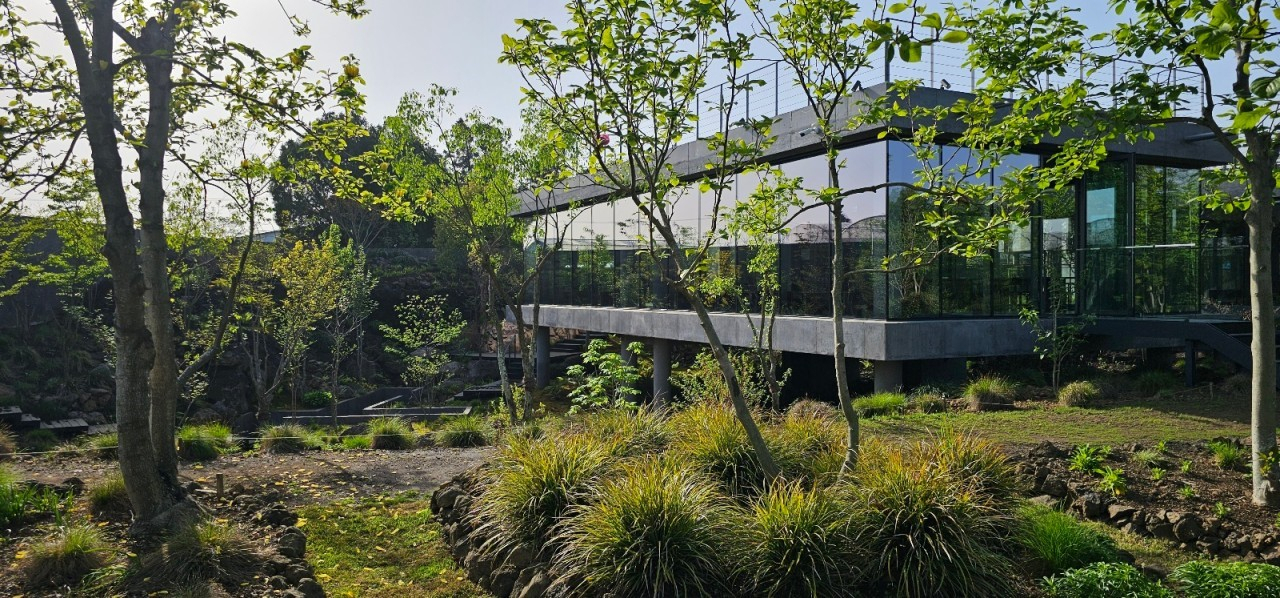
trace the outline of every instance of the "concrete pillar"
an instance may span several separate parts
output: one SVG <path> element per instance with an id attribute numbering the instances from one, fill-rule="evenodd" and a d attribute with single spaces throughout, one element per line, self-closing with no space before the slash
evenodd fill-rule
<path id="1" fill-rule="evenodd" d="M 672 396 L 670 379 L 671 365 L 671 341 L 667 339 L 653 339 L 652 344 L 653 374 L 653 404 L 655 408 L 665 406 Z"/>
<path id="2" fill-rule="evenodd" d="M 875 392 L 899 392 L 903 387 L 904 382 L 903 373 L 903 361 L 873 361 L 874 387 Z"/>
<path id="3" fill-rule="evenodd" d="M 536 376 L 536 388 L 541 389 L 546 387 L 550 381 L 550 328 L 546 327 L 538 327 L 535 333 L 535 354 Z"/>

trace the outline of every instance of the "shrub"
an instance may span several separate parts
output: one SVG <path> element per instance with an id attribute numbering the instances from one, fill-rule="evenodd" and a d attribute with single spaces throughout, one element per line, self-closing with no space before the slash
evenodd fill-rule
<path id="1" fill-rule="evenodd" d="M 22 437 L 21 443 L 28 451 L 35 452 L 43 452 L 52 450 L 58 445 L 58 438 L 51 430 L 41 429 L 36 429 L 25 433 Z"/>
<path id="2" fill-rule="evenodd" d="M 539 545 L 546 541 L 554 525 L 560 520 L 571 505 L 577 503 L 612 461 L 612 445 L 590 436 L 573 434 L 538 440 L 514 438 L 498 452 L 479 501 L 479 508 L 485 519 L 494 523 L 508 540 Z"/>
<path id="3" fill-rule="evenodd" d="M 1128 564 L 1103 562 L 1072 570 L 1047 578 L 1042 582 L 1046 595 L 1050 598 L 1172 598 L 1172 593 L 1158 583 L 1147 579 L 1138 569 Z"/>
<path id="4" fill-rule="evenodd" d="M 7 459 L 9 455 L 17 453 L 19 449 L 17 438 L 6 426 L 0 424 L 0 461 Z"/>
<path id="5" fill-rule="evenodd" d="M 1066 385 L 1061 388 L 1058 393 L 1058 401 L 1060 405 L 1068 407 L 1082 407 L 1096 402 L 1102 397 L 1102 393 L 1098 386 L 1092 382 L 1088 381 L 1077 381 Z"/>
<path id="6" fill-rule="evenodd" d="M 1265 598 L 1280 596 L 1280 567 L 1262 563 L 1228 562 L 1217 563 L 1201 561 L 1193 561 L 1177 567 L 1170 575 L 1170 579 L 1174 586 L 1187 596 L 1194 596 L 1198 598 Z"/>
<path id="7" fill-rule="evenodd" d="M 350 450 L 363 450 L 372 448 L 372 441 L 370 437 L 366 435 L 354 435 L 350 436 L 345 436 L 341 438 L 342 448 Z"/>
<path id="8" fill-rule="evenodd" d="M 907 451 L 891 451 L 861 460 L 856 478 L 850 486 L 851 532 L 855 544 L 865 550 L 867 566 L 863 570 L 862 583 L 873 590 L 871 594 L 916 597 L 941 595 L 984 596 L 1012 595 L 1012 568 L 1007 558 L 992 548 L 1002 540 L 1011 522 L 1010 506 L 974 490 L 971 482 L 956 478 L 949 468 L 933 467 L 921 457 L 932 452 L 924 448 Z"/>
<path id="9" fill-rule="evenodd" d="M 269 453 L 280 454 L 302 452 L 306 447 L 305 440 L 309 431 L 303 426 L 296 424 L 283 424 L 265 427 L 262 431 L 260 442 L 261 449 Z"/>
<path id="10" fill-rule="evenodd" d="M 788 415 L 837 419 L 843 419 L 841 414 L 837 407 L 827 403 L 811 399 L 805 398 L 792 403 L 787 410 Z"/>
<path id="11" fill-rule="evenodd" d="M 558 561 L 565 572 L 580 574 L 589 587 L 623 596 L 662 596 L 725 595 L 732 594 L 727 572 L 730 568 L 729 548 L 738 544 L 733 524 L 741 515 L 696 473 L 667 460 L 645 458 L 623 465 L 618 476 L 603 483 L 591 503 L 573 507 L 557 539 L 562 546 Z"/>
<path id="12" fill-rule="evenodd" d="M 100 532 L 95 526 L 81 524 L 62 528 L 52 537 L 32 546 L 20 567 L 29 587 L 35 588 L 76 584 L 89 573 L 106 565 L 109 555 L 109 549 Z"/>
<path id="13" fill-rule="evenodd" d="M 368 430 L 372 449 L 395 450 L 403 450 L 413 448 L 416 440 L 416 436 L 410 423 L 402 418 L 393 417 L 371 419 L 368 423 Z"/>
<path id="14" fill-rule="evenodd" d="M 178 454 L 181 459 L 187 461 L 201 461 L 214 459 L 224 452 L 232 450 L 234 445 L 230 428 L 223 424 L 217 423 L 184 426 L 177 432 L 178 448 Z"/>
<path id="15" fill-rule="evenodd" d="M 233 527 L 212 522 L 201 522 L 192 527 L 175 533 L 158 549 L 143 556 L 136 569 L 130 572 L 131 584 L 140 589 L 155 589 L 155 583 L 167 588 L 214 581 L 227 585 L 236 585 L 251 578 L 261 558 L 253 544 Z"/>
<path id="16" fill-rule="evenodd" d="M 461 448 L 485 446 L 489 441 L 489 427 L 481 417 L 468 415 L 448 418 L 437 433 L 436 438 L 441 445 L 448 447 Z"/>
<path id="17" fill-rule="evenodd" d="M 670 429 L 664 415 L 651 409 L 605 408 L 588 412 L 575 416 L 568 430 L 590 435 L 613 447 L 612 449 L 618 456 L 633 456 L 658 451 L 666 447 L 670 440 Z"/>
<path id="18" fill-rule="evenodd" d="M 1083 524 L 1070 515 L 1037 505 L 1028 505 L 1019 511 L 1016 529 L 1016 540 L 1032 559 L 1038 574 L 1052 575 L 1098 562 L 1120 562 L 1120 554 L 1114 542 L 1107 536 Z"/>
<path id="19" fill-rule="evenodd" d="M 322 408 L 331 406 L 333 398 L 333 393 L 323 390 L 314 390 L 305 393 L 302 397 L 302 403 L 305 407 L 312 408 Z"/>
<path id="20" fill-rule="evenodd" d="M 94 516 L 108 518 L 121 515 L 128 516 L 131 512 L 131 504 L 122 475 L 117 472 L 90 486 L 87 492 L 88 505 L 90 513 Z"/>
<path id="21" fill-rule="evenodd" d="M 1145 396 L 1157 395 L 1163 391 L 1167 391 L 1178 387 L 1179 383 L 1177 376 L 1169 372 L 1161 371 L 1148 371 L 1140 373 L 1135 381 L 1136 389 Z"/>
<path id="22" fill-rule="evenodd" d="M 832 479 L 838 474 L 843 464 L 847 442 L 847 430 L 842 421 L 819 415 L 808 415 L 803 411 L 790 411 L 777 424 L 765 430 L 769 444 L 775 448 L 774 455 L 787 477 L 812 482 L 820 482 Z"/>
<path id="23" fill-rule="evenodd" d="M 921 386 L 912 391 L 908 398 L 908 410 L 924 413 L 940 413 L 948 411 L 947 393 L 939 388 L 931 386 Z"/>
<path id="24" fill-rule="evenodd" d="M 853 400 L 853 406 L 862 416 L 869 417 L 898 414 L 903 412 L 907 404 L 907 396 L 901 393 L 882 392 Z"/>
<path id="25" fill-rule="evenodd" d="M 858 555 L 849 537 L 845 506 L 830 492 L 822 489 L 806 490 L 795 484 L 776 485 L 756 501 L 749 518 L 744 545 L 746 552 L 739 561 L 740 573 L 754 590 L 753 595 L 773 597 L 802 596 L 850 596 L 852 583 L 857 576 L 854 567 Z"/>
<path id="26" fill-rule="evenodd" d="M 1015 384 L 1003 378 L 992 376 L 984 376 L 968 384 L 965 390 L 965 396 L 969 402 L 971 409 L 977 411 L 1006 408 L 1012 405 L 1017 395 L 1017 388 Z"/>
<path id="27" fill-rule="evenodd" d="M 674 437 L 669 453 L 679 460 L 709 475 L 731 494 L 756 493 L 762 488 L 764 481 L 764 472 L 741 424 L 732 411 L 726 406 L 710 402 L 702 402 L 694 405 L 678 413 L 671 421 Z"/>
<path id="28" fill-rule="evenodd" d="M 1226 440 L 1216 440 L 1208 443 L 1207 448 L 1212 453 L 1215 463 L 1220 469 L 1227 470 L 1238 470 L 1243 468 L 1249 457 L 1248 452 L 1240 445 L 1234 442 Z"/>
<path id="29" fill-rule="evenodd" d="M 108 460 L 116 459 L 119 445 L 118 435 L 115 431 L 108 433 L 100 434 L 89 436 L 84 442 L 84 446 L 88 451 L 89 454 L 99 459 Z"/>

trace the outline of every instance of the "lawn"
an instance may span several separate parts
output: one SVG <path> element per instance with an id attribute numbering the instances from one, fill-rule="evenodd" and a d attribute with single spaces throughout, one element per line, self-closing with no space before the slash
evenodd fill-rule
<path id="1" fill-rule="evenodd" d="M 978 413 L 968 412 L 933 414 L 915 414 L 864 419 L 863 426 L 868 434 L 902 438 L 916 438 L 946 426 L 968 431 L 1004 444 L 1032 444 L 1047 440 L 1057 443 L 1074 444 L 1084 443 L 1103 444 L 1153 443 L 1160 441 L 1195 441 L 1224 436 L 1243 437 L 1248 435 L 1248 401 L 1237 398 L 1208 399 L 1207 395 L 1182 399 L 1145 399 L 1108 404 L 1097 408 L 1070 408 L 1048 403 L 1029 403 L 1016 410 Z"/>
<path id="2" fill-rule="evenodd" d="M 359 500 L 344 500 L 322 505 L 310 505 L 300 508 L 301 524 L 308 537 L 308 558 L 329 595 L 334 597 L 463 598 L 489 596 L 484 591 L 466 579 L 465 573 L 456 566 L 441 535 L 440 525 L 431 518 L 428 497 L 411 492 Z"/>

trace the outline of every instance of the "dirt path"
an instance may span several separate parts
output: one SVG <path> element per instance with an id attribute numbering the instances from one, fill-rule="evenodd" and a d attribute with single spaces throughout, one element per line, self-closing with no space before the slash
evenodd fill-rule
<path id="1" fill-rule="evenodd" d="M 467 449 L 430 448 L 407 451 L 380 451 L 370 450 L 337 452 L 315 451 L 290 455 L 275 455 L 260 453 L 224 456 L 214 461 L 201 464 L 184 464 L 180 472 L 181 478 L 212 488 L 217 474 L 222 472 L 228 490 L 238 484 L 248 488 L 258 487 L 281 491 L 293 504 L 322 503 L 348 497 L 358 497 L 412 490 L 430 492 L 454 476 L 484 462 L 491 452 L 489 448 Z M 90 485 L 116 469 L 115 463 L 78 456 L 74 457 L 30 457 L 7 463 L 22 478 L 56 485 L 74 476 Z"/>

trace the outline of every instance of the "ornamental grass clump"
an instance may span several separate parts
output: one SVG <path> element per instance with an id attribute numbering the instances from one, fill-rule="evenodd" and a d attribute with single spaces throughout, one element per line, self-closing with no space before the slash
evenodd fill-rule
<path id="1" fill-rule="evenodd" d="M 577 414 L 568 423 L 569 431 L 584 434 L 598 438 L 602 442 L 611 446 L 617 456 L 634 456 L 661 451 L 668 445 L 671 439 L 671 430 L 664 413 L 646 408 L 635 409 L 625 408 L 606 408 Z"/>
<path id="2" fill-rule="evenodd" d="M 76 584 L 88 574 L 105 566 L 110 558 L 110 550 L 99 529 L 93 525 L 80 524 L 61 528 L 51 537 L 32 546 L 19 566 L 28 588 L 32 589 Z"/>
<path id="3" fill-rule="evenodd" d="M 916 461 L 923 463 L 931 463 L 947 472 L 957 481 L 1006 509 L 1026 490 L 1026 481 L 1009 461 L 1007 455 L 993 442 L 973 435 L 945 429 L 932 437 L 930 441 L 917 444 L 914 448 Z"/>
<path id="4" fill-rule="evenodd" d="M 442 446 L 454 448 L 464 448 L 484 446 L 489 443 L 490 427 L 481 417 L 468 415 L 452 417 L 446 420 L 436 434 L 436 439 Z"/>
<path id="5" fill-rule="evenodd" d="M 842 419 L 840 412 L 835 406 L 827 403 L 811 399 L 801 399 L 791 404 L 787 409 L 787 414 L 796 416 L 815 417 L 834 419 Z"/>
<path id="6" fill-rule="evenodd" d="M 863 417 L 873 417 L 887 415 L 896 415 L 904 412 L 908 401 L 906 395 L 902 393 L 886 392 L 881 392 L 853 400 L 853 406 Z"/>
<path id="7" fill-rule="evenodd" d="M 939 467 L 929 459 L 943 452 L 923 444 L 903 450 L 864 451 L 855 476 L 848 486 L 851 524 L 850 533 L 854 543 L 866 553 L 860 584 L 873 595 L 912 597 L 945 595 L 978 596 L 1013 595 L 1013 567 L 1001 550 L 1008 534 L 1017 500 L 983 490 L 990 481 L 963 468 Z"/>
<path id="8" fill-rule="evenodd" d="M 283 424 L 268 427 L 262 430 L 260 445 L 263 451 L 275 454 L 301 453 L 307 448 L 308 429 L 297 424 Z"/>
<path id="9" fill-rule="evenodd" d="M 1250 457 L 1248 451 L 1241 445 L 1229 440 L 1216 440 L 1208 443 L 1207 448 L 1213 456 L 1215 464 L 1222 470 L 1242 470 Z"/>
<path id="10" fill-rule="evenodd" d="M 1017 388 L 1016 384 L 1006 379 L 995 376 L 983 376 L 968 384 L 965 390 L 965 397 L 969 402 L 971 410 L 980 411 L 1006 409 L 1012 406 L 1017 396 Z"/>
<path id="11" fill-rule="evenodd" d="M 582 433 L 543 439 L 512 438 L 493 460 L 478 502 L 478 512 L 510 542 L 525 542 L 539 546 L 550 538 L 552 529 L 563 517 L 570 506 L 582 501 L 614 460 L 613 445 Z"/>
<path id="12" fill-rule="evenodd" d="M 765 474 L 741 424 L 732 411 L 726 405 L 703 401 L 676 414 L 671 420 L 674 438 L 668 452 L 673 458 L 706 474 L 721 485 L 731 495 L 756 494 L 764 487 Z M 767 444 L 775 445 L 769 433 L 765 437 Z"/>
<path id="13" fill-rule="evenodd" d="M 8 459 L 13 455 L 19 452 L 19 446 L 17 436 L 6 426 L 0 424 L 0 461 Z"/>
<path id="14" fill-rule="evenodd" d="M 137 591 L 155 591 L 163 587 L 177 587 L 213 581 L 232 588 L 251 579 L 258 570 L 262 558 L 254 544 L 234 527 L 214 522 L 201 522 L 190 528 L 178 531 L 168 538 L 160 548 L 141 557 L 137 566 L 129 572 L 129 585 Z"/>
<path id="15" fill-rule="evenodd" d="M 1026 552 L 1032 564 L 1031 568 L 1040 576 L 1058 574 L 1062 572 L 1100 562 L 1121 562 L 1120 553 L 1114 541 L 1104 534 L 1082 523 L 1072 516 L 1049 508 L 1037 505 L 1028 505 L 1019 510 L 1015 536 L 1018 545 Z"/>
<path id="16" fill-rule="evenodd" d="M 1066 385 L 1058 391 L 1058 403 L 1065 407 L 1084 407 L 1097 402 L 1102 398 L 1103 394 L 1100 388 L 1091 381 L 1077 381 Z"/>
<path id="17" fill-rule="evenodd" d="M 842 422 L 826 416 L 798 411 L 789 411 L 786 415 L 764 430 L 770 445 L 776 448 L 774 452 L 785 477 L 810 483 L 825 483 L 833 481 L 838 475 L 844 459 L 847 442 L 847 429 Z"/>
<path id="18" fill-rule="evenodd" d="M 807 489 L 795 484 L 777 484 L 762 495 L 754 504 L 748 517 L 743 541 L 744 553 L 739 560 L 740 576 L 751 590 L 751 595 L 768 597 L 811 596 L 854 596 L 854 582 L 858 577 L 857 567 L 861 556 L 850 538 L 846 505 L 831 491 L 824 489 Z"/>
<path id="19" fill-rule="evenodd" d="M 416 435 L 410 423 L 402 418 L 396 417 L 384 417 L 368 420 L 368 435 L 371 440 L 371 448 L 383 450 L 405 450 L 415 447 Z"/>
<path id="20" fill-rule="evenodd" d="M 118 437 L 118 433 L 114 432 L 106 433 L 89 436 L 84 442 L 83 446 L 87 449 L 87 453 L 98 459 L 107 460 L 111 460 L 117 457 L 119 442 Z"/>
<path id="21" fill-rule="evenodd" d="M 179 459 L 186 461 L 202 461 L 216 459 L 219 455 L 234 449 L 234 444 L 230 428 L 223 424 L 217 423 L 182 426 L 177 433 Z"/>
<path id="22" fill-rule="evenodd" d="M 555 540 L 561 547 L 556 563 L 564 573 L 581 576 L 589 590 L 624 596 L 721 596 L 734 594 L 732 549 L 742 547 L 739 523 L 745 515 L 714 488 L 703 476 L 674 460 L 649 457 L 624 463 L 617 475 L 601 483 L 591 502 L 573 507 Z"/>
<path id="23" fill-rule="evenodd" d="M 119 472 L 115 472 L 89 487 L 86 493 L 88 502 L 89 512 L 95 517 L 106 519 L 126 519 L 131 515 L 132 507 L 123 478 Z"/>

